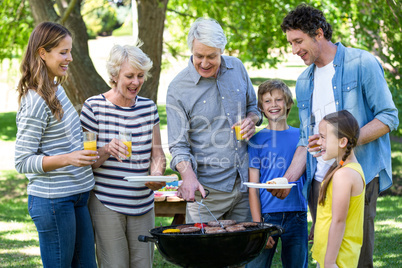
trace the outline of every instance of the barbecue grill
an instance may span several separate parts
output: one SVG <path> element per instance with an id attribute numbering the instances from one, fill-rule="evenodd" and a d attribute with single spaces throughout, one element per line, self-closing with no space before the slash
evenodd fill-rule
<path id="1" fill-rule="evenodd" d="M 247 263 L 259 255 L 259 254 L 265 247 L 268 236 L 284 233 L 284 231 L 281 227 L 267 223 L 258 223 L 258 225 L 253 227 L 248 227 L 243 231 L 230 232 L 213 234 L 205 234 L 200 231 L 195 233 L 163 233 L 163 230 L 175 228 L 179 225 L 166 226 L 155 228 L 149 231 L 152 237 L 144 236 L 139 236 L 138 240 L 144 242 L 152 242 L 156 243 L 158 249 L 161 254 L 166 260 L 182 267 L 225 267 L 237 265 L 242 265 Z M 194 226 L 191 224 L 185 224 L 188 226 Z"/>

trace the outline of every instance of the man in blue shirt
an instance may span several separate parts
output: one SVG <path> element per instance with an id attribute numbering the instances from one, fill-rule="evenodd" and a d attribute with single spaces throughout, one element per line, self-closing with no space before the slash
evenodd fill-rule
<path id="1" fill-rule="evenodd" d="M 178 194 L 184 199 L 190 201 L 206 196 L 204 189 L 209 189 L 210 195 L 203 201 L 215 217 L 221 219 L 233 219 L 239 221 L 246 221 L 250 216 L 247 187 L 241 183 L 248 181 L 248 166 L 247 143 L 236 139 L 234 128 L 237 124 L 241 125 L 243 139 L 250 139 L 255 131 L 255 125 L 260 119 L 261 115 L 258 110 L 255 92 L 245 68 L 238 58 L 222 55 L 226 44 L 226 38 L 220 25 L 215 20 L 199 18 L 191 26 L 188 36 L 188 45 L 193 55 L 189 58 L 188 66 L 177 75 L 170 84 L 168 89 L 166 104 L 169 147 L 172 157 L 170 164 L 172 169 L 179 172 L 183 181 Z M 200 209 L 201 219 L 199 215 L 197 203 L 187 203 L 186 222 L 196 222 L 214 220 L 205 208 Z"/>
<path id="2" fill-rule="evenodd" d="M 307 181 L 304 188 L 304 195 L 310 194 L 309 203 L 310 209 L 314 214 L 320 182 L 331 164 L 321 160 L 320 148 L 313 148 L 317 141 L 316 127 L 322 118 L 328 113 L 345 109 L 352 113 L 358 121 L 361 128 L 357 147 L 355 152 L 358 160 L 362 166 L 366 180 L 366 194 L 363 244 L 360 256 L 359 267 L 373 267 L 374 229 L 374 219 L 376 212 L 376 201 L 379 193 L 392 186 L 391 154 L 389 132 L 396 129 L 399 124 L 397 110 L 393 102 L 391 94 L 384 78 L 383 68 L 373 55 L 363 50 L 345 47 L 340 43 L 331 43 L 332 31 L 331 26 L 326 20 L 322 12 L 302 3 L 285 17 L 281 26 L 287 37 L 288 42 L 292 45 L 293 54 L 299 55 L 308 67 L 299 77 L 296 84 L 296 95 L 301 125 L 301 133 L 299 143 L 292 164 L 284 176 L 291 181 L 300 177 L 306 162 L 307 176 Z M 279 198 L 285 198 L 289 191 L 276 191 L 272 193 Z M 306 147 L 310 153 L 306 154 Z M 313 239 L 313 229 L 311 235 Z"/>

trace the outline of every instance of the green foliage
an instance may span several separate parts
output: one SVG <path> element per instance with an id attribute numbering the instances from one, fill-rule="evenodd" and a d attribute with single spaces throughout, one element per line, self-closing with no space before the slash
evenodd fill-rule
<path id="1" fill-rule="evenodd" d="M 284 59 L 284 52 L 290 52 L 290 47 L 287 43 L 286 38 L 280 27 L 282 20 L 290 10 L 294 9 L 301 1 L 291 0 L 286 1 L 264 0 L 252 0 L 248 1 L 228 0 L 211 0 L 207 1 L 187 0 L 170 0 L 168 4 L 167 22 L 166 26 L 169 31 L 170 39 L 166 46 L 173 56 L 182 55 L 183 50 L 188 52 L 186 40 L 190 25 L 197 17 L 208 17 L 216 19 L 221 25 L 225 32 L 228 40 L 225 53 L 236 56 L 245 62 L 251 62 L 252 66 L 261 67 L 274 66 Z M 385 69 L 385 76 L 397 106 L 402 116 L 401 72 L 402 44 L 401 35 L 402 12 L 399 5 L 394 1 L 385 1 L 368 0 L 364 1 L 354 0 L 350 1 L 338 0 L 310 0 L 305 2 L 323 11 L 326 18 L 333 28 L 333 42 L 341 41 L 346 45 L 360 48 L 370 51 L 379 57 Z M 402 129 L 398 128 L 397 134 L 402 135 Z"/>
<path id="2" fill-rule="evenodd" d="M 167 124 L 167 120 L 166 107 L 165 105 L 159 105 L 157 106 L 160 122 L 160 129 L 166 129 Z"/>
<path id="3" fill-rule="evenodd" d="M 113 31 L 112 35 L 115 36 L 131 36 L 133 33 L 133 22 L 132 17 L 131 7 L 127 6 L 122 6 L 118 8 L 117 17 L 119 23 L 122 23 L 122 26 Z M 123 17 L 123 13 L 124 15 L 126 17 Z"/>
<path id="4" fill-rule="evenodd" d="M 282 31 L 280 26 L 283 19 L 290 10 L 297 6 L 301 2 L 293 0 L 283 1 L 267 0 L 252 0 L 248 1 L 228 0 L 212 0 L 208 1 L 186 0 L 170 0 L 168 4 L 168 8 L 166 28 L 169 30 L 169 35 L 173 40 L 167 44 L 169 50 L 173 56 L 180 55 L 183 48 L 188 50 L 186 41 L 189 28 L 196 18 L 201 17 L 209 17 L 218 21 L 222 27 L 227 37 L 228 41 L 226 48 L 226 53 L 238 57 L 245 62 L 250 62 L 252 66 L 259 67 L 274 66 L 278 63 L 284 60 L 284 53 L 290 50 L 285 34 Z M 349 36 L 349 32 L 345 30 L 345 13 L 331 3 L 333 2 L 328 0 L 321 1 L 314 0 L 306 2 L 318 8 L 323 9 L 328 20 L 334 27 L 334 31 L 336 39 L 343 40 Z"/>
<path id="5" fill-rule="evenodd" d="M 402 72 L 402 68 L 401 64 L 402 58 L 402 10 L 397 1 L 379 1 L 371 0 L 361 1 L 355 0 L 351 2 L 351 12 L 349 17 L 349 21 L 352 25 L 355 32 L 355 40 L 356 44 L 364 49 L 372 52 L 382 61 L 385 71 L 385 75 L 395 103 L 399 110 L 399 118 L 402 119 L 402 96 L 401 92 L 402 84 L 401 76 Z M 402 130 L 400 127 L 395 133 L 402 137 Z"/>
<path id="6" fill-rule="evenodd" d="M 87 31 L 89 38 L 94 38 L 99 35 L 111 35 L 113 30 L 121 26 L 123 22 L 119 22 L 117 17 L 116 6 L 108 1 L 106 0 L 99 1 L 97 0 L 88 0 L 83 3 L 81 10 L 81 13 L 87 28 Z"/>
<path id="7" fill-rule="evenodd" d="M 20 57 L 26 44 L 34 24 L 29 8 L 27 0 L 2 0 L 0 3 L 0 19 L 1 17 L 0 26 L 0 62 L 6 58 L 10 59 L 14 57 Z"/>
<path id="8" fill-rule="evenodd" d="M 16 112 L 8 112 L 6 113 L 0 113 L 0 140 L 7 141 L 15 141 L 16 136 L 17 132 L 16 121 Z"/>
<path id="9" fill-rule="evenodd" d="M 246 1 L 232 0 L 210 0 L 206 1 L 190 0 L 169 0 L 165 29 L 170 33 L 165 36 L 164 48 L 174 57 L 188 56 L 189 52 L 186 43 L 187 32 L 192 22 L 199 17 L 210 17 L 216 19 L 222 26 L 228 38 L 226 53 L 238 57 L 245 62 L 250 62 L 253 67 L 271 67 L 284 60 L 284 53 L 290 51 L 290 47 L 287 43 L 285 34 L 281 30 L 280 25 L 285 15 L 301 2 L 296 0 L 279 1 L 273 0 L 250 0 Z M 362 48 L 375 54 L 381 61 L 384 68 L 386 78 L 396 104 L 402 119 L 402 95 L 400 91 L 402 84 L 401 76 L 402 44 L 402 10 L 399 3 L 394 0 L 379 1 L 375 0 L 349 0 L 307 0 L 306 3 L 322 10 L 333 29 L 333 42 L 342 41 L 345 45 Z M 5 58 L 20 57 L 34 24 L 28 6 L 28 0 L 1 0 L 0 5 L 0 61 Z M 83 2 L 82 13 L 90 36 L 94 37 L 100 34 L 109 34 L 123 23 L 124 13 L 128 13 L 129 0 L 123 0 L 124 6 L 117 9 L 116 5 L 106 0 L 87 0 Z M 398 128 L 395 134 L 402 135 L 402 129 Z"/>

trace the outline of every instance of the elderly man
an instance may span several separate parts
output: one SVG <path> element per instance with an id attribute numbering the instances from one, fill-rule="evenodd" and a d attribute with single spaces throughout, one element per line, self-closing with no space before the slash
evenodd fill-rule
<path id="1" fill-rule="evenodd" d="M 296 94 L 302 130 L 298 148 L 291 165 L 284 176 L 291 181 L 301 177 L 298 173 L 303 172 L 306 161 L 306 147 L 310 153 L 315 153 L 321 149 L 313 147 L 317 144 L 318 133 L 317 128 L 320 121 L 327 114 L 345 109 L 352 113 L 358 121 L 361 128 L 357 147 L 355 151 L 357 159 L 362 166 L 366 180 L 366 195 L 364 217 L 364 237 L 358 267 L 373 267 L 374 227 L 374 218 L 376 214 L 376 201 L 379 193 L 392 185 L 391 154 L 389 132 L 397 128 L 399 123 L 397 110 L 393 102 L 392 97 L 384 77 L 384 72 L 380 64 L 373 55 L 363 50 L 345 47 L 340 43 L 331 43 L 332 29 L 321 11 L 303 4 L 292 11 L 285 17 L 281 26 L 292 48 L 293 53 L 301 57 L 305 64 L 309 66 L 299 77 L 296 84 Z M 309 205 L 314 219 L 320 183 L 328 170 L 331 164 L 322 160 L 319 153 L 314 155 L 308 154 L 307 159 L 307 181 L 305 194 L 310 193 Z M 276 191 L 271 193 L 283 199 L 288 191 Z M 311 237 L 313 239 L 313 227 Z"/>
<path id="2" fill-rule="evenodd" d="M 188 45 L 192 53 L 187 67 L 176 76 L 169 86 L 167 96 L 167 117 L 169 148 L 172 155 L 171 168 L 180 173 L 183 180 L 178 195 L 188 201 L 199 200 L 206 195 L 205 188 L 211 193 L 203 202 L 216 218 L 244 221 L 250 218 L 247 187 L 241 184 L 248 181 L 248 172 L 247 141 L 255 133 L 255 124 L 261 120 L 261 114 L 257 108 L 256 95 L 246 70 L 241 61 L 236 58 L 222 55 L 227 41 L 221 26 L 215 20 L 199 18 L 191 26 L 188 36 Z M 187 203 L 186 223 L 212 220 L 213 218 L 205 207 L 200 208 L 201 220 L 199 215 L 197 203 Z M 234 125 L 241 125 L 241 130 L 244 140 L 236 140 Z"/>

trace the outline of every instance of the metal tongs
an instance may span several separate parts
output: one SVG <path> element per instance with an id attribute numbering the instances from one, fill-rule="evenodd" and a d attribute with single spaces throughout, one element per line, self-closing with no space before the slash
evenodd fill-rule
<path id="1" fill-rule="evenodd" d="M 223 224 L 219 222 L 209 209 L 204 203 L 203 205 L 203 201 L 209 194 L 210 193 L 208 189 L 205 189 L 206 193 L 205 197 L 202 197 L 201 201 L 194 200 L 199 205 L 198 210 L 201 226 L 201 230 L 202 234 L 205 234 L 203 223 L 201 216 L 200 210 L 201 206 L 205 207 L 210 214 L 214 219 L 214 220 L 218 222 L 221 227 L 223 228 Z"/>

